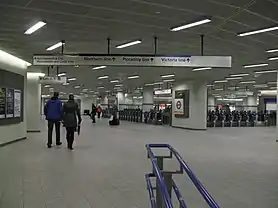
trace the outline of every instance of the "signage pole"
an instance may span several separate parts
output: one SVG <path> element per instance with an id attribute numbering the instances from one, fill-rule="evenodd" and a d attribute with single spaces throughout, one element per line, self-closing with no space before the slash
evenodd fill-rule
<path id="1" fill-rule="evenodd" d="M 202 35 L 204 34 L 200 35 L 201 39 L 201 56 L 205 55 L 204 54 L 204 35 Z"/>
<path id="2" fill-rule="evenodd" d="M 157 36 L 154 36 L 154 53 L 156 56 L 157 52 L 157 40 L 158 40 Z"/>
<path id="3" fill-rule="evenodd" d="M 107 51 L 108 55 L 110 55 L 110 51 L 111 39 L 109 38 L 107 38 Z"/>
<path id="4" fill-rule="evenodd" d="M 47 71 L 49 77 L 50 74 L 50 69 L 48 65 L 48 70 Z"/>
<path id="5" fill-rule="evenodd" d="M 57 66 L 56 69 L 56 74 L 58 77 L 59 71 L 59 66 Z"/>
<path id="6" fill-rule="evenodd" d="M 60 41 L 62 42 L 61 50 L 62 56 L 64 54 L 64 50 L 65 40 Z"/>

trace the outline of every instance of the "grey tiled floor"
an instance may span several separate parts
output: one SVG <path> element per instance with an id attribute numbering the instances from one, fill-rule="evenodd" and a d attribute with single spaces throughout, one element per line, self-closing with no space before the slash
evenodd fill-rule
<path id="1" fill-rule="evenodd" d="M 151 170 L 150 162 L 146 158 L 144 144 L 154 142 L 166 142 L 177 148 L 181 154 L 196 174 L 222 207 L 229 208 L 235 207 L 272 208 L 278 208 L 278 143 L 275 142 L 277 135 L 276 128 L 238 128 L 210 129 L 205 132 L 197 132 L 150 125 L 123 123 L 118 127 L 112 128 L 107 125 L 107 119 L 93 125 L 89 120 L 84 119 L 81 136 L 77 137 L 74 152 L 69 152 L 65 147 L 65 140 L 62 148 L 56 148 L 49 149 L 45 148 L 46 132 L 30 134 L 28 140 L 0 148 L 0 208 L 106 208 L 112 207 L 119 208 L 143 208 L 150 207 L 143 174 Z M 207 207 L 203 201 L 197 194 L 195 189 L 185 176 L 175 176 L 184 196 L 190 207 L 198 208 Z M 178 167 L 174 161 L 167 161 L 166 167 L 172 169 Z"/>

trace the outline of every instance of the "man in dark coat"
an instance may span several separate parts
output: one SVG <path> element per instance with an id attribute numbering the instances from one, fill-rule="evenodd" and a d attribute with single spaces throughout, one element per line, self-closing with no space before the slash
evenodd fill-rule
<path id="1" fill-rule="evenodd" d="M 95 122 L 95 118 L 97 111 L 97 109 L 94 103 L 92 103 L 92 107 L 91 116 L 92 122 L 95 123 L 96 121 Z"/>
<path id="2" fill-rule="evenodd" d="M 60 123 L 62 115 L 62 103 L 59 98 L 59 94 L 58 92 L 54 92 L 54 96 L 49 100 L 47 102 L 45 106 L 44 107 L 44 114 L 46 117 L 47 122 L 48 120 L 48 140 L 47 144 L 48 148 L 51 148 L 52 144 L 52 135 L 54 126 L 55 124 L 56 138 L 56 145 L 59 146 L 63 143 L 60 140 Z"/>
<path id="3" fill-rule="evenodd" d="M 81 117 L 80 109 L 77 103 L 75 102 L 74 98 L 73 94 L 69 95 L 69 100 L 64 104 L 63 109 L 63 122 L 65 129 L 66 127 L 67 134 L 66 132 L 66 137 L 68 145 L 68 149 L 73 150 L 74 135 L 74 131 L 75 133 L 77 127 L 80 125 L 82 120 Z"/>

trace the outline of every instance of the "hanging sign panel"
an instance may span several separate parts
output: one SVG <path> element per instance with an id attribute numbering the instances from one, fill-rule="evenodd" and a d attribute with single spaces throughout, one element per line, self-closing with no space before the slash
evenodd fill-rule
<path id="1" fill-rule="evenodd" d="M 6 92 L 6 117 L 9 118 L 13 118 L 14 116 L 14 89 L 8 88 Z"/>
<path id="2" fill-rule="evenodd" d="M 2 119 L 6 117 L 6 89 L 4 88 L 0 88 L 0 119 Z"/>
<path id="3" fill-rule="evenodd" d="M 67 78 L 65 77 L 56 77 L 58 76 L 54 77 L 50 77 L 47 76 L 43 77 L 39 77 L 39 80 L 41 84 L 62 84 L 67 83 Z"/>
<path id="4" fill-rule="evenodd" d="M 135 55 L 126 55 L 128 56 L 120 55 L 33 55 L 33 65 L 44 66 L 55 65 L 60 66 L 65 65 L 84 65 L 103 66 L 101 65 L 110 66 L 137 66 L 164 67 L 231 67 L 232 61 L 231 56 L 157 56 Z"/>
<path id="5" fill-rule="evenodd" d="M 14 117 L 21 117 L 21 90 L 14 90 Z"/>

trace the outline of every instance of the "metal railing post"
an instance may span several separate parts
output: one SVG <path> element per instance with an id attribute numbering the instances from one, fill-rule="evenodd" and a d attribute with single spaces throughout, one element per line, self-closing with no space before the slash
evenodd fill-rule
<path id="1" fill-rule="evenodd" d="M 164 165 L 163 162 L 164 157 L 157 156 L 159 157 L 155 158 L 157 159 L 157 163 L 158 167 L 161 171 L 162 172 L 165 184 L 170 197 L 172 196 L 172 179 L 172 175 L 171 173 L 167 173 L 163 172 Z M 158 180 L 156 180 L 156 196 L 157 208 L 163 208 L 163 202 L 160 190 L 159 189 Z"/>

